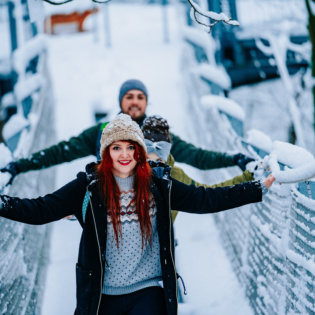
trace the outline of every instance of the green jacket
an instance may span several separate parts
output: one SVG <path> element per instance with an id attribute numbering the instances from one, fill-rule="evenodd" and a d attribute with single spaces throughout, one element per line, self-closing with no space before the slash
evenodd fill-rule
<path id="1" fill-rule="evenodd" d="M 32 154 L 29 158 L 16 160 L 16 162 L 20 172 L 27 172 L 33 170 L 43 169 L 66 162 L 92 155 L 99 157 L 100 139 L 103 123 L 99 123 L 83 131 L 80 135 L 71 138 L 67 141 L 62 141 L 48 148 Z M 171 154 L 173 155 L 177 162 L 182 162 L 203 170 L 232 166 L 234 165 L 233 156 L 230 156 L 224 153 L 205 150 L 196 147 L 182 140 L 177 136 L 172 133 L 172 145 Z"/>
<path id="2" fill-rule="evenodd" d="M 211 188 L 222 187 L 231 186 L 245 182 L 253 181 L 254 179 L 253 175 L 250 171 L 246 170 L 243 174 L 221 183 L 213 185 L 208 185 L 199 183 L 190 178 L 181 168 L 174 166 L 175 162 L 175 161 L 174 157 L 170 154 L 168 158 L 167 163 L 171 168 L 171 172 L 170 173 L 172 177 L 173 178 L 179 181 L 188 185 L 194 184 L 197 187 L 202 186 L 206 188 Z M 174 222 L 177 215 L 178 211 L 174 210 L 172 210 L 172 216 L 173 222 Z"/>

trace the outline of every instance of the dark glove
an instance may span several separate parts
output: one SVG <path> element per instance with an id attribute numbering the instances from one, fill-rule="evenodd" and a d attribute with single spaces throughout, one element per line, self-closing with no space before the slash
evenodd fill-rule
<path id="1" fill-rule="evenodd" d="M 252 162 L 256 160 L 240 153 L 239 153 L 235 155 L 234 156 L 234 164 L 239 166 L 242 170 L 243 171 L 247 170 L 246 169 L 246 164 L 249 164 L 247 163 Z"/>
<path id="2" fill-rule="evenodd" d="M 11 162 L 4 167 L 5 168 L 0 169 L 0 172 L 4 173 L 7 172 L 11 174 L 11 178 L 7 185 L 10 184 L 12 184 L 12 182 L 16 175 L 18 175 L 20 172 L 20 170 L 16 162 Z"/>

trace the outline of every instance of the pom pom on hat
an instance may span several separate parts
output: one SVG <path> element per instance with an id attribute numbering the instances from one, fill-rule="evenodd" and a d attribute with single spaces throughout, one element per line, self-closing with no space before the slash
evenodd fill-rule
<path id="1" fill-rule="evenodd" d="M 143 133 L 137 123 L 133 121 L 129 115 L 123 114 L 118 114 L 114 120 L 107 124 L 103 130 L 100 142 L 101 143 L 100 154 L 101 158 L 103 158 L 104 151 L 106 147 L 113 143 L 113 142 L 125 140 L 130 140 L 134 141 L 144 148 L 146 152 L 146 147 L 144 141 Z"/>

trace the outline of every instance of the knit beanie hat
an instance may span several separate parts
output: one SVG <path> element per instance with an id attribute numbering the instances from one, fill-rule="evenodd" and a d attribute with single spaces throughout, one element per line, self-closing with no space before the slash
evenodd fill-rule
<path id="1" fill-rule="evenodd" d="M 161 141 L 165 141 L 171 143 L 171 135 L 169 131 L 170 128 L 168 123 L 167 120 L 162 117 L 158 115 L 154 115 L 146 118 L 143 123 L 142 127 L 142 131 L 145 139 L 151 140 L 153 142 Z"/>
<path id="2" fill-rule="evenodd" d="M 104 152 L 105 148 L 114 142 L 124 140 L 131 140 L 137 142 L 141 146 L 147 151 L 145 146 L 143 134 L 140 128 L 137 123 L 133 121 L 129 115 L 124 114 L 120 113 L 122 114 L 117 115 L 115 119 L 106 125 L 106 126 L 103 130 L 100 142 L 101 146 L 100 151 L 100 155 L 102 159 Z"/>
<path id="3" fill-rule="evenodd" d="M 134 89 L 142 91 L 145 95 L 148 100 L 148 94 L 146 86 L 140 81 L 135 79 L 131 79 L 126 81 L 121 85 L 121 87 L 119 93 L 119 104 L 121 104 L 121 101 L 124 95 L 129 91 Z"/>
<path id="4" fill-rule="evenodd" d="M 144 136 L 148 154 L 153 153 L 157 154 L 162 160 L 166 161 L 170 153 L 171 147 L 171 136 L 169 130 L 169 126 L 166 120 L 160 116 L 155 115 L 149 117 L 145 119 L 143 124 L 142 129 Z"/>

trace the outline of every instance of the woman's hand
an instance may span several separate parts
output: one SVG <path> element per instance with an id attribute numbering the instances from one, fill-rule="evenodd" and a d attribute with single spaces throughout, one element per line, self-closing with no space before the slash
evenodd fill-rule
<path id="1" fill-rule="evenodd" d="M 269 189 L 274 181 L 275 181 L 275 178 L 271 173 L 266 179 L 264 183 L 267 189 Z"/>

